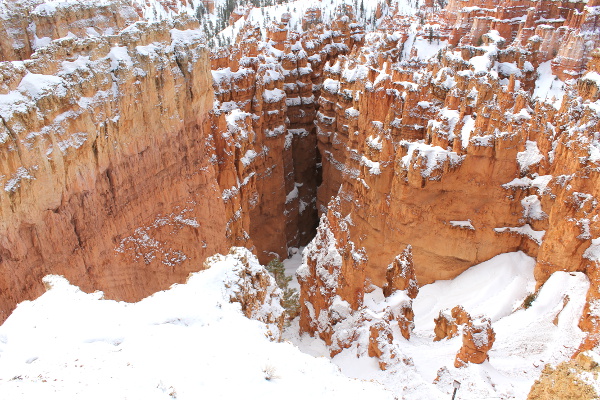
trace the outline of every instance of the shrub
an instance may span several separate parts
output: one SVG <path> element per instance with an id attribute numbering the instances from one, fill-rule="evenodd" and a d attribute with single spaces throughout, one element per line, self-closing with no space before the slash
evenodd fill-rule
<path id="1" fill-rule="evenodd" d="M 537 293 L 531 293 L 524 299 L 523 303 L 522 308 L 527 309 L 530 307 L 537 297 Z"/>
<path id="2" fill-rule="evenodd" d="M 286 326 L 289 326 L 290 322 L 299 315 L 299 295 L 297 290 L 289 287 L 289 283 L 293 278 L 285 275 L 285 268 L 283 262 L 276 257 L 267 264 L 266 268 L 275 279 L 278 286 L 283 292 L 282 306 L 284 307 L 286 315 Z"/>
<path id="3" fill-rule="evenodd" d="M 265 380 L 270 381 L 278 378 L 280 377 L 276 375 L 276 371 L 275 367 L 269 364 L 268 364 L 264 366 L 262 372 L 263 370 Z"/>

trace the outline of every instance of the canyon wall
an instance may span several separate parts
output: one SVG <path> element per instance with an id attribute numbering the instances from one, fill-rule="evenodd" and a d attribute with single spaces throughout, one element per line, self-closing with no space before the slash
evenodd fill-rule
<path id="1" fill-rule="evenodd" d="M 94 17 L 89 3 L 43 5 L 34 1 L 3 8 L 5 20 L 22 28 L 3 42 L 3 49 L 22 49 L 4 53 L 0 102 L 2 153 L 0 208 L 2 237 L 0 247 L 2 321 L 19 301 L 34 298 L 44 291 L 40 279 L 48 273 L 61 274 L 86 291 L 103 290 L 108 298 L 134 301 L 186 278 L 190 271 L 201 269 L 204 258 L 234 245 L 251 248 L 263 263 L 288 256 L 288 248 L 308 244 L 317 227 L 316 191 L 321 179 L 314 122 L 324 62 L 350 50 L 360 35 L 353 40 L 348 18 L 341 22 L 342 33 L 331 34 L 321 26 L 310 32 L 310 49 L 303 49 L 300 36 L 289 32 L 285 23 L 275 22 L 268 27 L 269 45 L 261 41 L 261 31 L 250 25 L 245 26 L 235 47 L 207 50 L 196 21 L 184 16 L 171 21 L 130 23 L 138 14 L 123 2 L 107 2 Z M 95 25 L 95 33 L 82 27 Z"/>
<path id="2" fill-rule="evenodd" d="M 512 2 L 491 5 L 451 2 L 441 14 L 422 11 L 412 18 L 391 18 L 382 22 L 380 31 L 366 35 L 363 45 L 325 65 L 316 123 L 324 183 L 318 188 L 317 204 L 333 226 L 331 213 L 336 213 L 338 228 L 346 231 L 341 239 L 334 233 L 339 260 L 334 250 L 306 255 L 306 265 L 321 265 L 321 271 L 348 270 L 336 285 L 322 289 L 337 293 L 356 310 L 362 307 L 361 293 L 372 284 L 384 286 L 387 266 L 410 244 L 412 251 L 415 271 L 419 285 L 454 277 L 471 266 L 503 253 L 520 250 L 537 259 L 535 275 L 539 287 L 554 271 L 585 271 L 594 280 L 593 270 L 598 259 L 598 134 L 600 130 L 598 65 L 600 40 L 599 6 L 594 3 Z M 320 318 L 316 327 L 314 305 L 323 303 L 313 285 L 319 286 L 319 268 L 309 268 L 310 276 L 303 276 L 301 326 L 309 333 L 325 332 L 340 321 Z M 594 292 L 580 326 L 590 332 L 599 330 L 593 307 L 599 293 Z M 358 269 L 351 267 L 352 259 L 345 259 L 349 242 L 362 259 Z M 548 19 L 562 36 L 545 34 Z M 328 211 L 326 206 L 334 196 L 337 208 Z M 597 339 L 586 342 L 581 348 L 593 346 Z M 565 42 L 581 44 L 561 46 Z M 327 249 L 328 243 L 316 244 Z"/>
<path id="3" fill-rule="evenodd" d="M 53 41 L 36 51 L 30 60 L 0 63 L 0 104 L 0 232 L 0 320 L 4 320 L 17 302 L 43 294 L 42 276 L 50 273 L 63 275 L 87 291 L 103 290 L 108 297 L 133 301 L 185 279 L 190 271 L 196 271 L 204 258 L 228 248 L 225 232 L 227 217 L 217 182 L 217 171 L 210 157 L 214 145 L 210 140 L 210 112 L 213 102 L 209 56 L 195 22 L 184 18 L 176 21 L 156 23 L 139 22 L 116 34 L 84 38 L 68 37 Z M 67 29 L 55 20 L 57 30 Z"/>

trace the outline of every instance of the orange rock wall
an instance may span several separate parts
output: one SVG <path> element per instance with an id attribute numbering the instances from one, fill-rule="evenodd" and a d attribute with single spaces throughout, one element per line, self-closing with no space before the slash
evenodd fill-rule
<path id="1" fill-rule="evenodd" d="M 176 35 L 193 33 L 194 23 L 182 22 L 153 24 L 138 23 L 135 28 L 118 36 L 80 40 L 72 39 L 55 42 L 37 53 L 34 59 L 25 63 L 1 63 L 1 94 L 18 98 L 12 107 L 2 106 L 0 161 L 0 320 L 4 320 L 17 302 L 43 294 L 42 276 L 59 273 L 86 291 L 103 290 L 108 297 L 132 301 L 184 280 L 190 272 L 198 270 L 205 257 L 228 248 L 225 232 L 227 216 L 217 181 L 218 172 L 210 157 L 212 150 L 208 113 L 212 107 L 213 96 L 207 51 L 200 40 L 181 42 Z"/>

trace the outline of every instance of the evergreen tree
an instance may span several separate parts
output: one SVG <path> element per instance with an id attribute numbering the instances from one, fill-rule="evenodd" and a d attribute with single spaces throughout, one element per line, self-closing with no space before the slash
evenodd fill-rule
<path id="1" fill-rule="evenodd" d="M 299 314 L 299 295 L 296 289 L 289 288 L 289 283 L 293 278 L 285 275 L 285 268 L 283 262 L 277 258 L 275 258 L 267 264 L 266 268 L 275 279 L 278 286 L 283 292 L 282 306 L 284 307 L 286 315 L 286 326 L 289 326 L 290 322 Z"/>

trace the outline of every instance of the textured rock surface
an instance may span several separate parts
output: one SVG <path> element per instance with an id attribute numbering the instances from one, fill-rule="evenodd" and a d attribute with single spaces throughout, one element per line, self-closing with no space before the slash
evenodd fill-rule
<path id="1" fill-rule="evenodd" d="M 458 368 L 468 363 L 480 364 L 488 359 L 488 353 L 492 348 L 495 338 L 495 334 L 491 326 L 491 322 L 489 318 L 479 317 L 474 319 L 470 318 L 467 313 L 467 320 L 464 326 L 462 338 L 462 346 L 457 354 L 454 365 Z"/>
<path id="2" fill-rule="evenodd" d="M 600 369 L 597 363 L 591 358 L 582 353 L 578 355 L 576 359 L 559 364 L 556 368 L 546 365 L 540 377 L 533 385 L 527 399 L 530 400 L 548 400 L 560 398 L 560 399 L 571 400 L 579 399 L 583 400 L 592 399 L 597 399 L 598 395 L 593 385 L 588 382 L 595 380 Z"/>
<path id="3" fill-rule="evenodd" d="M 316 196 L 320 213 L 332 196 L 338 196 L 340 218 L 352 219 L 347 239 L 364 251 L 364 280 L 345 277 L 358 294 L 366 284 L 385 285 L 387 272 L 381 265 L 389 265 L 400 250 L 411 244 L 417 281 L 420 285 L 440 279 L 450 279 L 471 266 L 501 253 L 520 250 L 537 259 L 536 278 L 539 286 L 555 271 L 587 271 L 597 259 L 598 137 L 600 119 L 598 101 L 598 53 L 593 49 L 599 47 L 598 5 L 578 3 L 450 2 L 444 12 L 424 14 L 413 19 L 391 18 L 381 25 L 389 30 L 366 35 L 363 43 L 325 65 L 316 124 L 324 178 Z M 427 48 L 449 46 L 445 51 L 427 53 Z"/>
<path id="4" fill-rule="evenodd" d="M 379 361 L 379 366 L 381 370 L 386 370 L 392 362 L 396 362 L 397 355 L 394 351 L 393 344 L 393 336 L 390 327 L 383 323 L 379 322 L 370 326 L 369 331 L 369 340 L 368 355 L 371 357 L 376 357 Z"/>
<path id="5" fill-rule="evenodd" d="M 467 324 L 470 320 L 469 314 L 461 306 L 457 306 L 450 310 L 444 310 L 440 311 L 438 318 L 434 319 L 435 325 L 434 331 L 435 335 L 434 341 L 439 341 L 443 339 L 449 339 L 455 337 L 459 334 L 459 326 Z"/>
<path id="6" fill-rule="evenodd" d="M 207 258 L 204 264 L 204 268 L 209 268 L 214 264 L 221 261 L 228 261 L 232 266 L 233 278 L 223 283 L 230 294 L 230 301 L 240 303 L 242 311 L 247 318 L 264 322 L 269 328 L 269 337 L 273 340 L 280 341 L 285 316 L 282 304 L 283 296 L 274 279 L 264 267 L 260 265 L 256 257 L 247 248 L 232 247 L 227 255 L 218 254 Z"/>
<path id="7" fill-rule="evenodd" d="M 413 17 L 384 16 L 378 31 L 367 33 L 346 9 L 332 25 L 322 25 L 320 11 L 311 8 L 303 20 L 304 33 L 290 32 L 288 16 L 265 27 L 266 42 L 262 41 L 260 28 L 245 24 L 234 46 L 212 50 L 209 56 L 189 19 L 123 28 L 139 15 L 147 16 L 148 4 L 135 7 L 108 2 L 93 13 L 88 6 L 44 8 L 34 1 L 2 7 L 1 22 L 9 34 L 0 45 L 2 60 L 24 60 L 1 63 L 0 189 L 0 302 L 5 316 L 17 301 L 41 294 L 41 277 L 48 273 L 62 274 L 85 290 L 101 289 L 110 297 L 133 300 L 185 278 L 205 257 L 234 245 L 249 247 L 264 262 L 310 240 L 320 219 L 316 240 L 309 244 L 301 279 L 301 330 L 321 336 L 337 352 L 351 341 L 332 328 L 350 318 L 356 326 L 372 326 L 372 321 L 361 312 L 364 296 L 374 287 L 385 287 L 386 297 L 408 290 L 383 320 L 399 322 L 404 337 L 409 338 L 415 285 L 454 277 L 469 267 L 501 253 L 520 250 L 537 259 L 536 276 L 539 286 L 555 271 L 585 271 L 593 279 L 600 254 L 600 225 L 597 217 L 600 150 L 600 67 L 599 2 L 450 1 L 443 11 L 430 1 Z M 594 282 L 581 326 L 594 333 L 599 330 L 594 306 L 600 297 Z M 181 12 L 181 2 L 161 1 L 166 14 Z M 408 258 L 395 258 L 411 246 L 411 274 L 400 268 Z M 598 342 L 593 333 L 582 349 Z M 85 28 L 93 23 L 101 38 Z"/>
<path id="8" fill-rule="evenodd" d="M 205 257 L 228 247 L 224 232 L 226 213 L 217 183 L 217 171 L 211 163 L 208 116 L 213 98 L 207 52 L 192 22 L 184 19 L 178 22 L 138 23 L 117 35 L 82 39 L 71 38 L 58 40 L 37 51 L 31 61 L 0 63 L 2 100 L 0 134 L 0 229 L 2 233 L 0 240 L 0 320 L 4 319 L 17 302 L 43 293 L 41 278 L 48 273 L 61 274 L 86 291 L 103 290 L 110 299 L 137 300 L 173 283 L 183 281 L 191 271 L 197 270 Z"/>
<path id="9" fill-rule="evenodd" d="M 386 283 L 383 289 L 384 294 L 386 297 L 398 290 L 406 290 L 409 297 L 412 299 L 416 298 L 418 291 L 418 284 L 415 275 L 411 248 L 410 244 L 403 252 L 394 259 L 393 263 L 389 265 L 386 274 Z"/>

